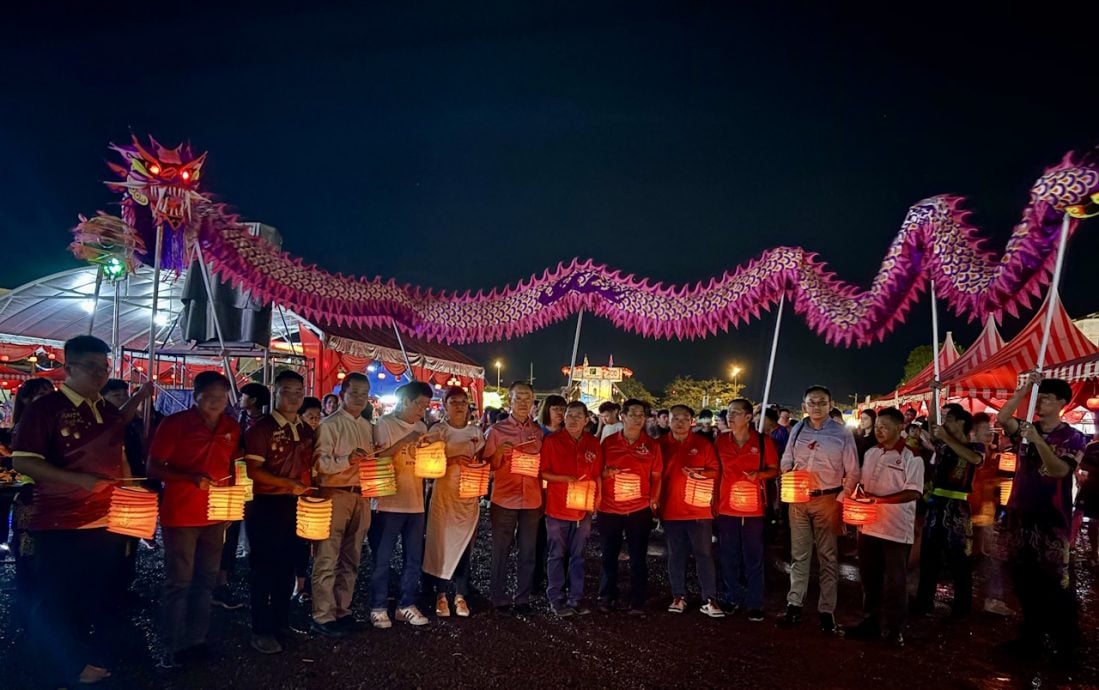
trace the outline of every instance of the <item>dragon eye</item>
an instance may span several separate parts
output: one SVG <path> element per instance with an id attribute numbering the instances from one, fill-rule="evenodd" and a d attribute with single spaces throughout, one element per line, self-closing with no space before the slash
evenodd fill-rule
<path id="1" fill-rule="evenodd" d="M 185 181 L 189 180 L 192 174 L 188 171 L 182 171 L 181 174 L 181 178 Z"/>
<path id="2" fill-rule="evenodd" d="M 153 162 L 148 168 L 151 173 L 155 175 L 159 175 L 160 171 L 160 166 Z"/>

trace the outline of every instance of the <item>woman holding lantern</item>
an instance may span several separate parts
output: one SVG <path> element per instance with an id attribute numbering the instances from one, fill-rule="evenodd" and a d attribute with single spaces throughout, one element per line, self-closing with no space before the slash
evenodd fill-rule
<path id="1" fill-rule="evenodd" d="M 470 424 L 468 394 L 460 386 L 453 386 L 444 391 L 443 402 L 446 416 L 443 422 L 433 426 L 423 441 L 444 441 L 446 452 L 446 474 L 435 481 L 427 516 L 427 531 L 424 549 L 423 570 L 433 580 L 436 597 L 435 611 L 438 617 L 450 617 L 451 611 L 447 598 L 447 590 L 452 582 L 454 589 L 454 613 L 460 617 L 468 617 L 471 613 L 468 605 L 470 562 L 480 511 L 480 496 L 487 492 L 489 466 L 480 459 L 484 443 L 479 426 Z"/>

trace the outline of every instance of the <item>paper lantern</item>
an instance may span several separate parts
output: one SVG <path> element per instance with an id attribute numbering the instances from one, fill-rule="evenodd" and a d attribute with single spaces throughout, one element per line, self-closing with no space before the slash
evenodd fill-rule
<path id="1" fill-rule="evenodd" d="M 698 479 L 688 476 L 685 484 L 684 499 L 688 505 L 696 507 L 707 507 L 711 505 L 713 497 L 714 479 Z"/>
<path id="2" fill-rule="evenodd" d="M 594 510 L 594 506 L 596 491 L 596 482 L 592 480 L 582 480 L 568 483 L 566 498 L 566 507 L 571 510 L 578 510 L 589 512 Z"/>
<path id="3" fill-rule="evenodd" d="M 761 510 L 760 489 L 758 483 L 751 481 L 741 480 L 733 483 L 730 490 L 729 502 L 732 509 L 738 512 L 751 513 L 757 513 Z"/>
<path id="4" fill-rule="evenodd" d="M 538 478 L 540 469 L 540 453 L 531 454 L 520 451 L 513 451 L 510 462 L 510 471 L 513 474 Z"/>
<path id="5" fill-rule="evenodd" d="M 1005 451 L 1000 454 L 998 467 L 1000 471 L 1015 473 L 1018 458 L 1014 452 Z"/>
<path id="6" fill-rule="evenodd" d="M 254 499 L 254 482 L 249 476 L 247 470 L 247 462 L 243 460 L 235 461 L 234 484 L 241 487 L 245 503 Z"/>
<path id="7" fill-rule="evenodd" d="M 246 495 L 246 487 L 240 484 L 222 487 L 213 486 L 208 489 L 207 519 L 214 521 L 239 521 L 244 519 L 244 507 L 247 500 Z"/>
<path id="8" fill-rule="evenodd" d="M 637 474 L 620 472 L 614 475 L 614 498 L 616 502 L 627 503 L 641 499 L 641 478 Z"/>
<path id="9" fill-rule="evenodd" d="M 478 498 L 488 494 L 490 474 L 490 466 L 487 462 L 475 467 L 461 466 L 459 478 L 458 497 L 465 499 Z"/>
<path id="10" fill-rule="evenodd" d="M 416 448 L 414 472 L 416 477 L 421 478 L 435 479 L 445 476 L 447 467 L 446 446 L 445 441 L 437 441 Z"/>
<path id="11" fill-rule="evenodd" d="M 981 527 L 990 526 L 995 522 L 995 503 L 992 501 L 984 501 L 981 505 L 979 513 L 973 516 L 971 521 L 973 526 Z"/>
<path id="12" fill-rule="evenodd" d="M 395 468 L 391 457 L 381 457 L 383 458 L 365 459 L 360 461 L 359 467 L 362 496 L 368 498 L 390 496 L 397 493 L 397 488 Z"/>
<path id="13" fill-rule="evenodd" d="M 1099 411 L 1099 397 L 1091 397 L 1087 399 L 1085 404 L 1088 409 L 1094 411 Z"/>
<path id="14" fill-rule="evenodd" d="M 780 497 L 783 502 L 788 503 L 804 503 L 810 500 L 809 490 L 810 480 L 810 476 L 808 472 L 799 470 L 795 470 L 783 474 L 780 481 Z"/>
<path id="15" fill-rule="evenodd" d="M 144 539 L 151 539 L 155 533 L 158 514 L 158 497 L 156 493 L 139 487 L 123 487 L 115 486 L 112 492 L 108 516 L 108 532 Z"/>
<path id="16" fill-rule="evenodd" d="M 300 496 L 297 503 L 297 536 L 309 540 L 324 540 L 330 536 L 332 519 L 332 499 L 315 498 Z"/>
<path id="17" fill-rule="evenodd" d="M 999 488 L 999 492 L 1000 504 L 1006 506 L 1010 500 L 1013 484 L 1011 479 L 1000 481 Z"/>
<path id="18" fill-rule="evenodd" d="M 875 523 L 878 520 L 880 511 L 878 503 L 873 503 L 858 501 L 850 498 L 846 498 L 843 503 L 843 521 L 847 524 L 857 526 L 867 525 Z"/>

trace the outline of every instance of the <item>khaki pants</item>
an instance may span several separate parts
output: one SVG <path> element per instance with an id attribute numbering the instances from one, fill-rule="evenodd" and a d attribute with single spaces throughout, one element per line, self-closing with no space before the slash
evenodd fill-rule
<path id="1" fill-rule="evenodd" d="M 351 615 L 351 604 L 365 537 L 370 521 L 369 503 L 356 492 L 323 489 L 319 492 L 323 497 L 332 499 L 333 505 L 332 527 L 329 538 L 316 543 L 312 576 L 312 618 L 319 623 L 329 623 L 341 618 Z"/>
<path id="2" fill-rule="evenodd" d="M 821 613 L 834 613 L 837 597 L 838 562 L 837 557 L 837 530 L 841 505 L 836 501 L 837 493 L 813 497 L 808 503 L 790 504 L 789 511 L 792 561 L 790 575 L 790 588 L 787 599 L 788 604 L 802 607 L 809 580 L 812 551 L 815 545 L 819 566 L 819 578 L 820 592 L 817 610 Z"/>

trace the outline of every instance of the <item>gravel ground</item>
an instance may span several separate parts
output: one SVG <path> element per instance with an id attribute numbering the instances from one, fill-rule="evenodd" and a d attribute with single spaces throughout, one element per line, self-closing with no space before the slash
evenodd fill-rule
<path id="1" fill-rule="evenodd" d="M 101 688 L 263 688 L 577 687 L 874 688 L 890 683 L 906 688 L 1099 688 L 1096 571 L 1078 565 L 1083 643 L 1080 670 L 1067 675 L 1045 665 L 1029 666 L 998 656 L 993 646 L 1016 635 L 1016 621 L 976 611 L 966 622 L 948 622 L 948 587 L 942 586 L 935 615 L 911 621 L 904 649 L 824 635 L 815 624 L 816 587 L 810 588 L 803 625 L 792 631 L 774 625 L 783 608 L 787 584 L 785 548 L 778 540 L 768 548 L 767 585 L 768 621 L 751 624 L 743 615 L 714 621 L 697 613 L 697 587 L 689 585 L 690 610 L 681 616 L 663 612 L 670 596 L 660 535 L 650 548 L 650 598 L 646 617 L 634 618 L 621 613 L 558 619 L 550 615 L 544 595 L 534 598 L 535 615 L 523 618 L 491 614 L 482 594 L 470 597 L 474 615 L 468 619 L 436 619 L 426 597 L 420 606 L 433 620 L 421 629 L 397 623 L 388 631 L 367 630 L 337 642 L 314 635 L 290 643 L 283 654 L 265 658 L 249 648 L 249 610 L 214 610 L 210 641 L 220 657 L 206 664 L 169 672 L 157 671 L 156 594 L 162 567 L 160 551 L 141 550 L 135 591 L 143 600 L 126 610 L 117 628 L 106 632 L 117 655 L 112 676 Z M 12 565 L 5 565 L 0 574 L 0 688 L 34 687 L 23 635 L 12 620 Z M 860 592 L 851 541 L 841 540 L 840 624 L 852 625 L 859 620 Z M 473 586 L 481 593 L 488 592 L 489 541 L 485 511 L 474 554 Z M 594 595 L 598 581 L 597 551 L 591 549 L 587 563 L 587 592 Z M 240 559 L 235 585 L 238 595 L 246 596 L 247 559 Z M 365 620 L 365 578 L 360 576 L 355 608 Z M 308 624 L 308 610 L 295 604 L 291 622 L 304 629 Z M 363 567 L 372 567 L 367 552 Z"/>

